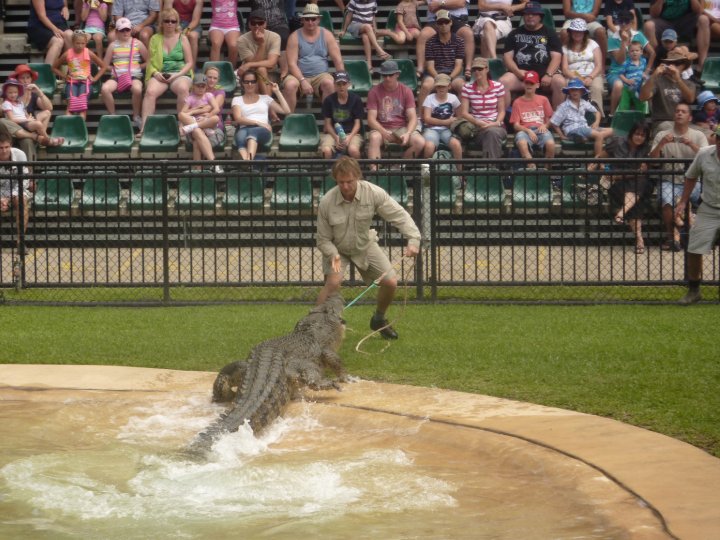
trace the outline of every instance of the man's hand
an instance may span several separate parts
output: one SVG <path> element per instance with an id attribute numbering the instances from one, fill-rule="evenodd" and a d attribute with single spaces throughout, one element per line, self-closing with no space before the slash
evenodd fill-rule
<path id="1" fill-rule="evenodd" d="M 334 256 L 332 260 L 331 267 L 334 273 L 339 273 L 341 269 L 341 259 L 339 254 Z"/>
<path id="2" fill-rule="evenodd" d="M 686 207 L 686 203 L 681 200 L 676 203 L 675 212 L 674 218 L 676 223 L 682 223 L 684 220 L 684 216 Z"/>
<path id="3" fill-rule="evenodd" d="M 313 89 L 312 84 L 305 79 L 301 82 L 301 86 L 302 92 L 305 95 L 312 95 L 313 93 Z"/>
<path id="4" fill-rule="evenodd" d="M 404 147 L 408 145 L 410 136 L 411 136 L 411 132 L 407 131 L 409 132 L 404 133 L 400 138 L 400 145 Z"/>
<path id="5" fill-rule="evenodd" d="M 418 255 L 419 251 L 418 247 L 414 245 L 409 245 L 405 247 L 404 256 L 407 257 L 414 257 Z"/>

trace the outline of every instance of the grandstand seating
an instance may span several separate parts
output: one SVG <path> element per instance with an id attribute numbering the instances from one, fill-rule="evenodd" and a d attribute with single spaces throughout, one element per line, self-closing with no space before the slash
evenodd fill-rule
<path id="1" fill-rule="evenodd" d="M 206 61 L 203 66 L 203 73 L 210 67 L 216 67 L 219 71 L 219 78 L 218 85 L 231 97 L 237 86 L 237 81 L 234 69 L 231 63 L 227 61 Z"/>
<path id="2" fill-rule="evenodd" d="M 371 74 L 365 61 L 353 60 L 348 60 L 344 62 L 345 68 L 350 77 L 351 83 L 350 90 L 364 97 L 366 97 L 373 84 Z"/>
<path id="3" fill-rule="evenodd" d="M 318 150 L 320 139 L 320 135 L 314 114 L 294 113 L 285 117 L 280 137 L 279 148 L 280 152 L 314 152 Z"/>
<path id="4" fill-rule="evenodd" d="M 270 200 L 270 209 L 277 212 L 286 212 L 309 211 L 313 210 L 313 193 L 312 186 L 308 171 L 302 170 L 296 170 L 294 171 L 288 171 L 289 175 L 278 177 L 274 183 Z"/>
<path id="5" fill-rule="evenodd" d="M 546 171 L 529 171 L 519 171 L 515 174 L 513 179 L 512 204 L 514 209 L 539 209 L 544 208 L 549 209 L 552 203 L 552 185 L 549 173 Z"/>
<path id="6" fill-rule="evenodd" d="M 57 83 L 56 76 L 52 70 L 52 68 L 49 64 L 41 63 L 29 63 L 30 68 L 38 73 L 38 77 L 35 83 L 44 94 L 48 96 L 53 96 L 57 87 Z"/>
<path id="7" fill-rule="evenodd" d="M 499 209 L 504 205 L 505 195 L 502 179 L 498 170 L 496 175 L 486 175 L 484 171 L 480 174 L 473 174 L 473 171 L 465 172 L 466 184 L 463 197 L 463 208 L 467 211 L 486 211 L 492 209 Z"/>
<path id="8" fill-rule="evenodd" d="M 144 131 L 139 144 L 139 148 L 142 153 L 164 153 L 171 152 L 176 153 L 180 142 L 178 127 L 178 123 L 175 115 L 157 114 L 148 117 L 144 127 Z"/>
<path id="9" fill-rule="evenodd" d="M 624 137 L 629 133 L 629 131 L 634 124 L 645 119 L 645 113 L 641 111 L 616 111 L 616 112 L 612 119 L 611 126 L 613 130 L 613 134 L 617 136 Z"/>
<path id="10" fill-rule="evenodd" d="M 64 137 L 64 142 L 61 146 L 48 147 L 47 152 L 67 154 L 78 153 L 82 154 L 89 141 L 89 137 L 87 127 L 83 118 L 78 115 L 63 115 L 55 118 L 52 129 L 52 137 Z"/>
<path id="11" fill-rule="evenodd" d="M 417 90 L 418 82 L 416 71 L 416 66 L 414 62 L 408 59 L 397 59 L 396 61 L 400 70 L 400 74 L 399 78 L 400 82 L 406 85 L 414 92 Z"/>
<path id="12" fill-rule="evenodd" d="M 404 177 L 396 175 L 388 175 L 383 174 L 368 178 L 372 182 L 383 188 L 390 196 L 392 198 L 402 206 L 407 207 L 408 201 L 408 192 L 406 183 Z"/>
<path id="13" fill-rule="evenodd" d="M 210 176 L 204 171 L 195 171 L 182 174 L 178 181 L 176 208 L 182 211 L 214 211 L 216 203 L 216 190 L 215 179 Z"/>
<path id="14" fill-rule="evenodd" d="M 69 214 L 74 200 L 74 190 L 71 178 L 62 177 L 57 178 L 41 178 L 36 181 L 36 187 L 33 201 L 34 211 L 59 212 Z"/>
<path id="15" fill-rule="evenodd" d="M 262 209 L 264 201 L 264 194 L 263 179 L 259 176 L 229 176 L 226 181 L 226 187 L 224 205 L 226 210 L 255 210 Z"/>
<path id="16" fill-rule="evenodd" d="M 122 153 L 130 155 L 135 139 L 133 127 L 128 115 L 106 115 L 101 117 L 99 123 L 92 150 L 94 154 Z"/>
<path id="17" fill-rule="evenodd" d="M 117 178 L 109 177 L 100 177 L 94 178 L 90 177 L 83 182 L 82 195 L 80 202 L 82 211 L 102 212 L 104 213 L 109 211 L 118 212 L 120 201 L 120 184 Z"/>
<path id="18" fill-rule="evenodd" d="M 128 201 L 128 209 L 131 211 L 145 211 L 160 210 L 162 207 L 162 178 L 158 177 L 146 176 L 148 177 L 136 177 L 131 180 Z"/>

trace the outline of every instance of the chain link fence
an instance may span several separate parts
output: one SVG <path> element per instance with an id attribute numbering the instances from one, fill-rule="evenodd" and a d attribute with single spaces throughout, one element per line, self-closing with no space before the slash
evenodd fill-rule
<path id="1" fill-rule="evenodd" d="M 6 188 L 28 187 L 27 229 L 17 225 L 25 220 L 25 208 L 9 203 L 0 220 L 0 291 L 5 302 L 140 304 L 269 301 L 313 301 L 323 282 L 321 256 L 314 243 L 318 199 L 335 184 L 329 173 L 332 162 L 300 159 L 221 163 L 224 172 L 219 173 L 202 162 L 150 160 L 124 161 L 49 161 L 28 163 L 29 169 L 16 168 L 3 174 Z M 646 164 L 649 170 L 613 168 L 613 160 L 606 160 L 597 171 L 587 171 L 593 160 L 535 160 L 538 169 L 523 169 L 523 160 L 473 160 L 453 161 L 387 160 L 361 163 L 367 179 L 379 184 L 410 212 L 423 233 L 423 249 L 416 263 L 402 258 L 404 240 L 394 228 L 378 219 L 376 230 L 412 299 L 506 302 L 673 302 L 683 293 L 686 254 L 659 248 L 667 235 L 655 193 L 641 199 L 644 252 L 636 253 L 636 236 L 627 224 L 614 222 L 615 208 L 605 184 L 622 175 L 681 180 L 687 162 L 660 160 Z M 705 259 L 705 286 L 718 288 L 717 250 Z M 351 270 L 346 286 L 364 290 L 359 274 Z M 681 228 L 681 242 L 686 242 L 686 227 Z"/>

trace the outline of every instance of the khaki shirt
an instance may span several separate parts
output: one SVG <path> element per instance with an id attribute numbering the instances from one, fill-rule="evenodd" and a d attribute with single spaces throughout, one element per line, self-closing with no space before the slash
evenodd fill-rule
<path id="1" fill-rule="evenodd" d="M 359 269 L 367 269 L 367 249 L 372 242 L 377 242 L 377 232 L 370 228 L 374 215 L 378 215 L 396 227 L 408 240 L 408 244 L 420 247 L 421 234 L 408 212 L 393 199 L 381 187 L 364 180 L 359 180 L 354 201 L 345 201 L 338 187 L 334 187 L 324 195 L 319 204 L 317 227 L 317 246 L 325 258 L 332 258 L 339 254 L 347 256 Z"/>
<path id="2" fill-rule="evenodd" d="M 252 32 L 247 32 L 239 37 L 237 40 L 238 56 L 241 62 L 250 61 L 258 51 L 259 47 L 253 38 Z M 279 57 L 281 50 L 281 39 L 279 34 L 265 29 L 265 36 L 263 49 L 260 60 L 267 60 L 272 53 Z"/>
<path id="3" fill-rule="evenodd" d="M 702 198 L 703 202 L 715 208 L 720 208 L 720 160 L 718 157 L 716 145 L 712 145 L 701 149 L 698 153 L 685 174 L 685 178 L 698 180 L 702 180 Z"/>

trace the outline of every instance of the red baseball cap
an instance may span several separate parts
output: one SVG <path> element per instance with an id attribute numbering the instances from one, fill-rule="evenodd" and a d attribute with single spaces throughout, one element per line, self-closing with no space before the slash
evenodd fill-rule
<path id="1" fill-rule="evenodd" d="M 538 73 L 534 71 L 528 71 L 525 75 L 523 81 L 524 82 L 529 82 L 535 84 L 539 84 L 540 82 L 540 78 Z"/>

